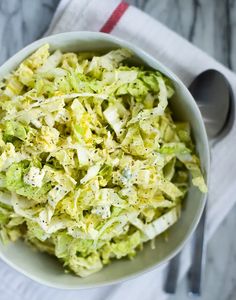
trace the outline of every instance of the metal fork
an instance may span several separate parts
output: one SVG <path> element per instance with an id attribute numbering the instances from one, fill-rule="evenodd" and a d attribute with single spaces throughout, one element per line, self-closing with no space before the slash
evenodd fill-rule
<path id="1" fill-rule="evenodd" d="M 200 295 L 202 288 L 202 279 L 201 281 L 203 267 L 205 263 L 205 256 L 206 249 L 204 239 L 205 224 L 206 216 L 206 207 L 205 207 L 200 221 L 196 229 L 194 243 L 193 253 L 192 260 L 192 264 L 189 271 L 189 289 L 191 295 Z M 178 277 L 180 264 L 180 260 L 181 252 L 179 252 L 170 262 L 168 267 L 166 280 L 164 287 L 165 292 L 169 294 L 175 294 L 177 286 Z"/>

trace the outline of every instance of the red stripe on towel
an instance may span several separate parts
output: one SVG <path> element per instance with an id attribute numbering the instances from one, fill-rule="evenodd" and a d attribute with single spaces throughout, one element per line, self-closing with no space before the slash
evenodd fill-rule
<path id="1" fill-rule="evenodd" d="M 109 18 L 106 22 L 102 27 L 99 32 L 110 33 L 119 21 L 120 19 L 123 15 L 129 6 L 129 4 L 123 1 L 122 1 L 115 9 Z"/>

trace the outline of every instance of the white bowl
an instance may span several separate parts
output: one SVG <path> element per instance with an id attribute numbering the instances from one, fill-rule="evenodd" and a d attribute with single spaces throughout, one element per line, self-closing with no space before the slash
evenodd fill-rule
<path id="1" fill-rule="evenodd" d="M 0 241 L 0 257 L 7 263 L 15 269 L 38 282 L 53 287 L 71 289 L 80 289 L 101 286 L 116 283 L 138 275 L 157 267 L 171 258 L 181 249 L 196 227 L 202 213 L 205 203 L 206 197 L 198 189 L 191 186 L 186 201 L 184 210 L 180 219 L 169 231 L 169 239 L 167 243 L 162 236 L 156 238 L 156 249 L 152 250 L 148 244 L 142 249 L 133 260 L 124 259 L 115 261 L 101 271 L 86 278 L 80 278 L 70 274 L 65 274 L 61 265 L 57 260 L 45 254 L 38 252 L 32 251 L 32 249 L 21 241 L 4 246 Z M 29 55 L 42 45 L 46 43 L 50 44 L 51 50 L 60 49 L 63 51 L 77 51 L 111 49 L 122 47 L 131 49 L 134 53 L 136 62 L 153 68 L 159 70 L 166 75 L 173 81 L 176 92 L 175 100 L 171 101 L 175 115 L 180 119 L 190 122 L 194 139 L 197 147 L 197 151 L 200 157 L 202 168 L 206 181 L 209 168 L 209 151 L 206 133 L 202 118 L 200 112 L 191 95 L 180 79 L 158 61 L 140 49 L 124 41 L 110 35 L 100 33 L 88 32 L 71 32 L 50 36 L 39 40 L 31 44 L 16 54 L 0 67 L 0 78 L 12 71 Z"/>

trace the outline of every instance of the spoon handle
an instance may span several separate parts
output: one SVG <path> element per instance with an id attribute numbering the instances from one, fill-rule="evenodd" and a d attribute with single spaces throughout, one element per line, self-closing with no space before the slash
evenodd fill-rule
<path id="1" fill-rule="evenodd" d="M 169 294 L 174 294 L 176 291 L 178 277 L 179 271 L 180 260 L 181 252 L 180 252 L 173 258 L 172 258 L 168 265 L 167 276 L 165 280 L 164 291 Z"/>
<path id="2" fill-rule="evenodd" d="M 190 268 L 189 275 L 189 293 L 192 295 L 196 296 L 200 296 L 201 295 L 202 285 L 203 269 L 205 264 L 205 256 L 206 258 L 205 252 L 204 233 L 205 229 L 206 213 L 206 205 L 205 207 L 202 216 L 195 232 L 194 244 L 192 261 Z"/>

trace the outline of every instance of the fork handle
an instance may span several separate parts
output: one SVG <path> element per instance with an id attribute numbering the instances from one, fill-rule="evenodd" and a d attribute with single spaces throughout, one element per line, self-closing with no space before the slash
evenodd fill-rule
<path id="1" fill-rule="evenodd" d="M 176 291 L 178 276 L 179 272 L 180 258 L 181 252 L 180 252 L 173 258 L 172 258 L 168 265 L 167 276 L 165 280 L 164 291 L 169 294 L 174 294 Z"/>
<path id="2" fill-rule="evenodd" d="M 193 253 L 192 262 L 190 267 L 189 276 L 189 293 L 192 295 L 196 296 L 200 296 L 201 295 L 202 285 L 203 270 L 205 263 L 205 257 L 206 257 L 205 253 L 206 249 L 205 250 L 204 235 L 205 228 L 206 214 L 206 205 L 205 207 L 202 216 L 198 225 L 195 233 Z"/>

